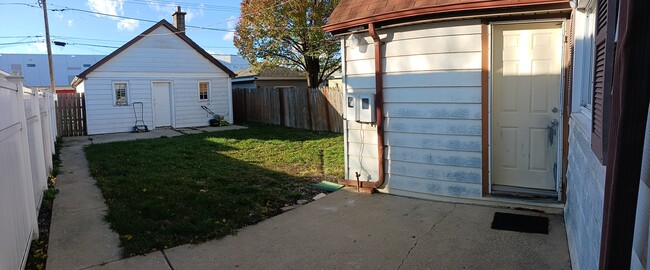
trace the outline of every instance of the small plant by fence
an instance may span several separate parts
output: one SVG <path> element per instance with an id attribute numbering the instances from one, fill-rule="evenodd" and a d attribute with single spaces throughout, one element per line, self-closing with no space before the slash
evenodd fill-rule
<path id="1" fill-rule="evenodd" d="M 284 88 L 233 89 L 233 106 L 235 122 L 243 122 L 247 121 L 264 123 L 318 131 L 327 131 L 341 133 L 343 129 L 342 108 L 342 93 L 340 89 L 323 87 L 308 89 Z"/>
<path id="2" fill-rule="evenodd" d="M 56 109 L 56 119 L 57 127 L 60 136 L 66 137 L 77 136 L 83 136 L 87 135 L 85 103 L 85 98 L 83 93 L 69 93 L 67 94 L 57 94 Z"/>

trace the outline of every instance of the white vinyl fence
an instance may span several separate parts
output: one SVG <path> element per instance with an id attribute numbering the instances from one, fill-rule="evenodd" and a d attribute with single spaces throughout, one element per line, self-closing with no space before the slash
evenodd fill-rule
<path id="1" fill-rule="evenodd" d="M 52 157 L 56 135 L 54 120 L 53 94 L 46 92 L 41 92 L 23 87 L 21 77 L 0 78 L 0 270 L 23 269 L 31 240 L 38 237 L 38 227 L 37 216 L 43 193 L 47 186 L 47 174 L 52 167 Z"/>

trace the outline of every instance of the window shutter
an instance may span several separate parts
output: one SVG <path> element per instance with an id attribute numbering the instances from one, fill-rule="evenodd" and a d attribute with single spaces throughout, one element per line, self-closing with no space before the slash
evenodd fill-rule
<path id="1" fill-rule="evenodd" d="M 596 31 L 595 44 L 593 96 L 591 142 L 592 150 L 604 166 L 607 155 L 607 145 L 609 129 L 613 75 L 615 46 L 614 42 L 616 29 L 617 4 L 618 0 L 598 0 L 597 4 L 596 21 Z"/>

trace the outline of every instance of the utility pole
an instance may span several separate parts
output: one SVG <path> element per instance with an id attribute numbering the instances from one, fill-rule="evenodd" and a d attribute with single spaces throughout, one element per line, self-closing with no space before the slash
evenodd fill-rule
<path id="1" fill-rule="evenodd" d="M 45 27 L 46 43 L 48 58 L 49 72 L 50 80 L 51 92 L 56 94 L 54 75 L 53 67 L 52 54 L 50 36 L 49 29 L 49 25 L 47 11 L 46 0 L 38 0 L 41 5 L 43 9 Z"/>

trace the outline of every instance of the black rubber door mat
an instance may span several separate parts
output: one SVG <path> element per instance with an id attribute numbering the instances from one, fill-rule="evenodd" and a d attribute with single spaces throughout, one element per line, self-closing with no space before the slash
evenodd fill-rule
<path id="1" fill-rule="evenodd" d="M 491 227 L 492 229 L 501 230 L 515 231 L 520 232 L 531 233 L 548 234 L 549 220 L 547 217 L 524 215 L 507 213 L 499 212 L 495 212 L 494 218 Z"/>

